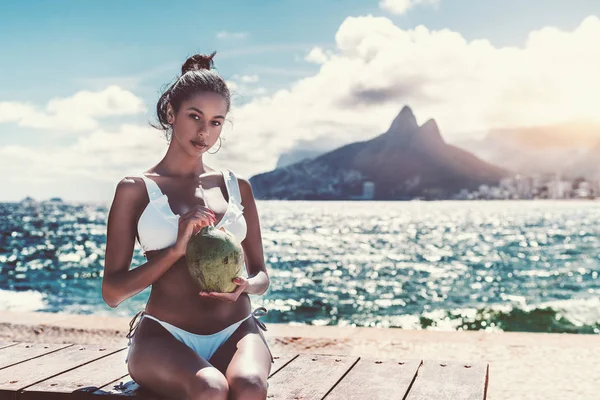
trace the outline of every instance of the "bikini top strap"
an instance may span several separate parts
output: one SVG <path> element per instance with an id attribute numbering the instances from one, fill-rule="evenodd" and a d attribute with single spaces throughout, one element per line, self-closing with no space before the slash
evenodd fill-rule
<path id="1" fill-rule="evenodd" d="M 228 179 L 226 181 L 227 186 L 229 193 L 230 196 L 233 196 L 237 203 L 241 205 L 241 195 L 237 178 L 233 172 L 229 169 L 227 169 L 228 174 L 227 175 Z"/>
<path id="2" fill-rule="evenodd" d="M 148 195 L 150 201 L 153 201 L 162 196 L 162 192 L 156 182 L 143 174 L 141 174 L 141 177 L 145 183 Z"/>

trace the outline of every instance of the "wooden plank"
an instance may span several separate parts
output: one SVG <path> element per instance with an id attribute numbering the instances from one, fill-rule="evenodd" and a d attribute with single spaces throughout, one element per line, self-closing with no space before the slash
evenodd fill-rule
<path id="1" fill-rule="evenodd" d="M 375 358 L 365 358 L 361 357 L 358 361 L 341 381 L 333 389 L 325 398 L 325 400 L 361 400 L 365 399 L 374 400 L 403 399 L 416 376 L 418 370 L 421 364 L 421 360 L 398 360 Z"/>
<path id="2" fill-rule="evenodd" d="M 103 400 L 134 399 L 134 398 L 146 400 L 162 400 L 159 395 L 145 388 L 140 387 L 131 377 L 129 374 L 121 379 L 106 385 L 91 394 L 93 398 Z"/>
<path id="3" fill-rule="evenodd" d="M 123 361 L 125 353 L 128 349 L 124 349 L 86 364 L 23 389 L 19 395 L 19 400 L 64 399 L 72 398 L 71 392 L 94 392 L 104 386 L 123 378 L 128 375 L 127 365 Z"/>
<path id="4" fill-rule="evenodd" d="M 0 349 L 1 349 L 12 346 L 19 344 L 21 342 L 4 342 L 0 341 Z"/>
<path id="5" fill-rule="evenodd" d="M 277 356 L 273 356 L 274 362 L 272 366 L 271 367 L 269 378 L 279 371 L 287 364 L 295 358 L 298 357 L 298 353 L 293 355 Z"/>
<path id="6" fill-rule="evenodd" d="M 489 365 L 479 363 L 470 364 L 453 361 L 423 361 L 419 368 L 420 360 L 395 360 L 305 353 L 300 355 L 274 356 L 275 362 L 270 370 L 268 399 L 322 399 L 329 400 L 350 399 L 402 399 L 409 387 L 405 400 L 446 399 L 482 400 L 486 398 Z M 154 393 L 137 385 L 127 373 L 127 366 L 122 362 L 125 349 L 121 346 L 108 349 L 104 347 L 83 345 L 0 342 L 0 370 L 0 399 L 16 399 L 19 392 L 19 400 L 59 399 L 64 398 L 125 399 L 164 400 Z M 10 346 L 2 348 L 3 343 Z"/>
<path id="7" fill-rule="evenodd" d="M 72 346 L 74 344 L 53 344 L 35 343 L 21 342 L 16 345 L 0 349 L 0 370 L 22 362 L 24 362 L 40 356 Z"/>
<path id="8" fill-rule="evenodd" d="M 316 399 L 322 399 L 337 383 L 344 375 L 357 361 L 359 357 L 349 356 L 342 356 L 315 354 L 300 354 L 269 379 L 269 387 L 267 398 L 272 399 L 301 399 L 305 400 Z"/>
<path id="9" fill-rule="evenodd" d="M 89 362 L 108 355 L 123 348 L 122 346 L 109 348 L 92 345 L 70 345 L 70 346 L 18 364 L 0 370 L 0 397 L 13 396 L 22 389 Z"/>
<path id="10" fill-rule="evenodd" d="M 114 399 L 133 398 L 142 398 L 152 400 L 158 400 L 159 396 L 144 388 L 142 388 L 128 375 L 123 378 L 105 385 L 91 394 L 95 396 L 101 396 L 102 400 Z M 292 360 L 299 355 L 287 355 L 285 356 L 274 356 L 274 363 L 271 368 L 270 378 L 277 373 L 283 368 Z M 272 384 L 269 377 L 269 385 Z"/>
<path id="11" fill-rule="evenodd" d="M 482 400 L 486 398 L 488 373 L 488 364 L 482 363 L 474 363 L 451 361 L 439 361 L 425 360 L 417 373 L 417 377 L 410 390 L 406 400 L 444 400 L 448 399 L 457 400 Z"/>

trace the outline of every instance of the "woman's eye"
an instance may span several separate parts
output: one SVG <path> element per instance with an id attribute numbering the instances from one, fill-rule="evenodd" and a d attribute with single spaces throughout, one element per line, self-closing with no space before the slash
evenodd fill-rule
<path id="1" fill-rule="evenodd" d="M 190 114 L 190 117 L 195 120 L 197 121 L 201 119 L 201 117 L 195 114 Z M 220 126 L 221 124 L 221 123 L 217 121 L 213 121 L 214 126 Z"/>

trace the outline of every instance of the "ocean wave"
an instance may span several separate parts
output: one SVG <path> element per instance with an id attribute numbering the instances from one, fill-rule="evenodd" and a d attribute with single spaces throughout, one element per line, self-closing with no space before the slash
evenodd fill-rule
<path id="1" fill-rule="evenodd" d="M 419 317 L 420 328 L 442 330 L 446 329 L 457 330 L 524 332 L 600 334 L 600 299 L 596 298 L 588 299 L 576 299 L 547 302 L 531 306 L 520 304 L 499 305 L 477 308 L 439 311 L 430 313 L 425 313 Z"/>

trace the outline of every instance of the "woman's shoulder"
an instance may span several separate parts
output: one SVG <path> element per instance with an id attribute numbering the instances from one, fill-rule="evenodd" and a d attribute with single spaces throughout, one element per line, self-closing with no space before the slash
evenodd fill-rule
<path id="1" fill-rule="evenodd" d="M 131 191 L 136 191 L 144 185 L 143 179 L 141 174 L 137 175 L 128 175 L 121 178 L 117 183 L 116 188 L 117 190 L 133 192 Z"/>
<path id="2" fill-rule="evenodd" d="M 117 184 L 115 191 L 115 200 L 138 200 L 144 196 L 146 192 L 145 184 L 140 174 L 137 176 L 133 175 L 124 176 Z"/>
<path id="3" fill-rule="evenodd" d="M 140 215 L 147 202 L 147 197 L 144 183 L 141 177 L 137 176 L 125 176 L 117 183 L 108 218 L 118 224 L 125 223 L 130 220 L 132 226 Z"/>

